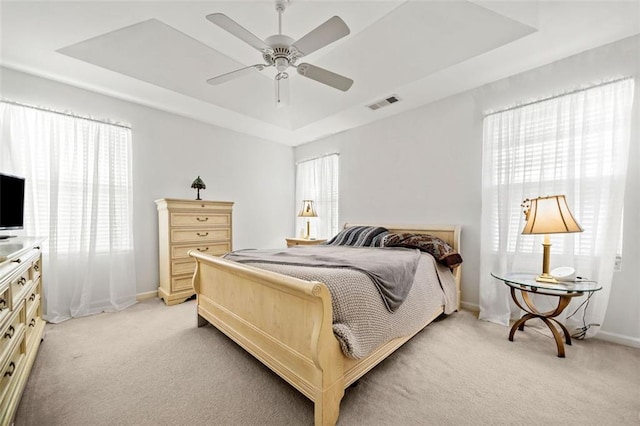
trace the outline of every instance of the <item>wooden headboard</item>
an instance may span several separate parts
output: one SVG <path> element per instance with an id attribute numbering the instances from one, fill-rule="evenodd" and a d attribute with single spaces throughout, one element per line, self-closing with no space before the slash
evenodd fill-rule
<path id="1" fill-rule="evenodd" d="M 344 229 L 356 226 L 380 226 L 385 228 L 392 232 L 404 232 L 420 234 L 428 234 L 440 238 L 452 247 L 456 251 L 463 255 L 460 244 L 461 225 L 398 225 L 345 223 Z M 456 285 L 458 300 L 458 310 L 460 309 L 461 297 L 461 265 L 454 269 L 453 273 Z"/>

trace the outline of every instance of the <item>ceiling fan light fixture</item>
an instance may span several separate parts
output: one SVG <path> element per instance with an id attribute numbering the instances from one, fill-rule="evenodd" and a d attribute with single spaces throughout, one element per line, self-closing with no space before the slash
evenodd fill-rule
<path id="1" fill-rule="evenodd" d="M 275 66 L 279 73 L 283 73 L 288 67 L 289 65 L 289 61 L 285 58 L 276 58 L 275 61 Z"/>

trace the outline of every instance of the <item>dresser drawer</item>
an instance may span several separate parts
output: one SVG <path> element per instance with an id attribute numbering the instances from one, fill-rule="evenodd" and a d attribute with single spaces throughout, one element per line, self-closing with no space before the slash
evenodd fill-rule
<path id="1" fill-rule="evenodd" d="M 39 256 L 32 264 L 30 270 L 30 277 L 32 281 L 34 281 L 38 278 L 40 277 L 41 273 L 42 266 L 41 264 L 42 260 Z"/>
<path id="2" fill-rule="evenodd" d="M 10 291 L 8 286 L 0 294 L 0 326 L 3 324 L 5 319 L 11 312 L 9 304 L 10 298 Z"/>
<path id="3" fill-rule="evenodd" d="M 37 284 L 33 286 L 26 299 L 26 312 L 28 316 L 32 316 L 37 309 L 40 303 L 41 296 L 40 295 L 40 281 L 38 280 Z"/>
<path id="4" fill-rule="evenodd" d="M 21 274 L 13 279 L 12 280 L 10 285 L 12 298 L 12 308 L 16 309 L 15 308 L 19 300 L 25 296 L 25 293 L 31 285 L 32 282 L 30 278 L 30 269 L 28 269 Z"/>
<path id="5" fill-rule="evenodd" d="M 0 371 L 0 406 L 5 407 L 8 405 L 7 398 L 10 396 L 18 382 L 26 355 L 21 351 L 21 345 L 16 345 L 9 356 L 9 358 L 4 366 L 0 366 L 1 370 Z"/>
<path id="6" fill-rule="evenodd" d="M 216 256 L 221 255 L 227 253 L 231 250 L 231 242 L 216 242 L 214 243 L 204 244 L 200 245 L 178 246 L 172 246 L 172 259 L 177 259 L 188 258 L 188 252 L 191 250 L 195 250 Z"/>
<path id="7" fill-rule="evenodd" d="M 188 274 L 193 275 L 195 268 L 196 263 L 194 259 L 184 259 L 186 260 L 173 261 L 171 262 L 172 268 L 172 272 L 171 270 L 172 275 L 181 275 Z"/>
<path id="8" fill-rule="evenodd" d="M 171 279 L 171 290 L 174 291 L 193 290 L 192 275 L 188 275 L 181 277 L 175 277 Z"/>
<path id="9" fill-rule="evenodd" d="M 10 319 L 0 331 L 0 366 L 6 360 L 9 352 L 18 344 L 17 342 L 22 336 L 22 332 L 24 328 L 25 309 L 25 305 L 21 304 L 19 309 L 15 310 L 12 314 Z"/>
<path id="10" fill-rule="evenodd" d="M 39 322 L 42 321 L 39 314 L 40 313 L 39 306 L 40 301 L 39 296 L 35 301 L 36 305 L 34 305 L 32 311 L 27 311 L 28 313 L 26 324 L 26 341 L 28 346 L 31 347 L 32 343 L 33 336 Z"/>
<path id="11" fill-rule="evenodd" d="M 223 213 L 209 213 L 205 212 L 201 213 L 192 213 L 172 212 L 170 216 L 171 226 L 180 227 L 196 227 L 200 228 L 207 227 L 228 227 L 231 223 L 231 215 Z"/>
<path id="12" fill-rule="evenodd" d="M 229 240 L 231 239 L 230 229 L 206 229 L 198 230 L 176 229 L 171 229 L 171 241 L 174 243 L 204 241 Z"/>

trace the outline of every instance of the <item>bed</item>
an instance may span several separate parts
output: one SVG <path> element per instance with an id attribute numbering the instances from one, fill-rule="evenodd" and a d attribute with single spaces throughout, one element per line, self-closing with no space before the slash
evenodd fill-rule
<path id="1" fill-rule="evenodd" d="M 212 324 L 314 402 L 314 425 L 335 425 L 338 419 L 340 402 L 346 388 L 352 384 L 444 312 L 444 305 L 439 305 L 424 313 L 424 318 L 403 335 L 381 344 L 361 358 L 356 359 L 346 356 L 333 329 L 332 297 L 328 287 L 322 282 L 305 280 L 191 250 L 190 255 L 197 261 L 193 281 L 197 297 L 197 326 Z M 392 232 L 408 232 L 416 234 L 428 234 L 440 238 L 458 252 L 460 251 L 460 226 L 394 226 L 380 225 Z M 459 309 L 461 269 L 460 265 L 452 271 Z M 363 225 L 347 224 L 345 228 Z"/>

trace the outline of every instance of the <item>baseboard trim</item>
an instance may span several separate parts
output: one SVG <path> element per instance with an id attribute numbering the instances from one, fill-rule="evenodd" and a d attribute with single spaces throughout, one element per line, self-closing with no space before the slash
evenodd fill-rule
<path id="1" fill-rule="evenodd" d="M 636 348 L 640 348 L 640 338 L 636 338 L 618 334 L 604 331 L 599 331 L 597 335 L 593 337 L 593 338 L 613 343 Z M 475 312 L 479 312 L 479 305 L 467 302 L 461 301 L 461 307 L 466 310 Z"/>
<path id="2" fill-rule="evenodd" d="M 479 305 L 463 301 L 462 300 L 460 304 L 463 309 L 474 312 L 479 312 Z"/>
<path id="3" fill-rule="evenodd" d="M 157 291 L 153 291 L 141 293 L 136 294 L 136 300 L 138 301 L 142 301 L 158 297 L 158 291 L 156 290 Z"/>
<path id="4" fill-rule="evenodd" d="M 635 348 L 640 348 L 640 339 L 623 335 L 618 334 L 604 331 L 599 331 L 594 338 L 597 339 Z"/>

